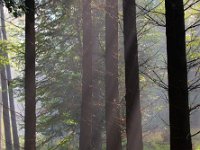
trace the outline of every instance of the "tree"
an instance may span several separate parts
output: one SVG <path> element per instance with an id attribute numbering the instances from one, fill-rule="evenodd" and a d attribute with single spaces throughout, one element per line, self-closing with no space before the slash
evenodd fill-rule
<path id="1" fill-rule="evenodd" d="M 82 150 L 86 150 L 91 149 L 92 123 L 92 46 L 92 32 L 91 28 L 92 26 L 91 7 L 91 0 L 83 0 L 83 12 L 82 16 L 83 20 L 83 38 L 82 67 L 82 96 L 81 113 L 80 132 L 80 142 L 79 149 Z"/>
<path id="2" fill-rule="evenodd" d="M 124 0 L 123 6 L 124 35 L 125 57 L 125 79 L 126 93 L 125 97 L 126 103 L 126 123 L 127 145 L 127 149 L 130 150 L 141 150 L 143 149 L 142 136 L 141 115 L 140 108 L 140 101 L 139 80 L 139 74 L 138 55 L 137 40 L 136 19 L 136 6 L 135 1 L 131 0 Z"/>
<path id="3" fill-rule="evenodd" d="M 4 66 L 1 66 L 1 80 L 2 90 L 2 94 L 3 110 L 3 120 L 5 129 L 6 149 L 11 150 L 12 150 L 12 144 L 11 135 L 10 120 L 9 107 L 8 98 L 7 89 L 8 91 L 7 84 L 6 75 L 6 71 Z"/>
<path id="4" fill-rule="evenodd" d="M 192 150 L 191 136 L 190 131 L 190 124 L 188 98 L 187 72 L 186 48 L 185 41 L 185 32 L 184 11 L 183 0 L 179 0 L 175 1 L 165 0 L 166 16 L 166 25 L 167 45 L 167 49 L 168 71 L 168 92 L 169 96 L 170 126 L 170 142 L 171 150 L 179 150 L 177 149 L 186 150 Z"/>
<path id="5" fill-rule="evenodd" d="M 2 64 L 1 69 L 1 80 L 2 90 L 2 94 L 3 110 L 3 119 L 5 130 L 6 147 L 6 149 L 11 150 L 12 150 L 12 144 L 11 135 L 10 120 L 9 108 L 8 97 L 7 91 L 8 91 L 7 85 L 6 72 L 5 68 Z"/>
<path id="6" fill-rule="evenodd" d="M 2 129 L 1 131 L 2 127 L 2 114 L 3 110 L 2 107 L 3 109 L 2 104 L 2 95 L 0 98 L 1 105 L 0 108 L 0 120 L 1 118 L 0 123 L 1 123 L 0 126 L 0 136 L 1 134 L 0 141 L 0 149 L 2 149 L 2 138 L 3 140 Z"/>
<path id="7" fill-rule="evenodd" d="M 24 1 L 22 0 L 1 0 L 2 3 L 5 3 L 5 6 L 8 8 L 9 12 L 13 14 L 15 18 L 16 17 L 21 16 L 23 12 L 24 13 L 26 9 L 26 7 L 24 5 Z"/>
<path id="8" fill-rule="evenodd" d="M 0 109 L 0 149 L 2 149 L 2 141 L 3 137 L 2 132 L 2 114 L 3 110 L 2 107 L 3 109 L 2 105 L 3 107 L 2 99 L 2 95 L 0 95 L 0 104 L 1 102 Z M 1 79 L 1 75 L 0 73 L 0 77 Z"/>
<path id="9" fill-rule="evenodd" d="M 35 150 L 36 148 L 36 98 L 35 100 L 36 94 L 35 75 L 35 60 L 36 56 L 35 47 L 35 1 L 33 0 L 26 0 L 25 3 L 27 9 L 25 15 L 25 150 Z"/>
<path id="10" fill-rule="evenodd" d="M 80 124 L 79 124 L 81 113 L 80 115 L 81 95 L 81 66 L 82 62 L 81 60 L 82 44 L 81 39 L 79 42 L 79 34 L 82 38 L 81 15 L 81 6 L 79 0 L 69 1 L 61 0 L 63 1 L 57 1 L 46 3 L 45 1 L 39 4 L 37 12 L 39 14 L 36 18 L 36 24 L 37 28 L 36 41 L 37 45 L 36 47 L 37 55 L 36 74 L 37 96 L 36 98 L 39 104 L 37 107 L 37 133 L 41 136 L 38 136 L 37 149 L 48 149 L 52 148 L 65 149 L 78 149 L 79 142 L 77 142 L 80 132 Z M 55 18 L 49 18 L 46 16 L 53 16 L 56 12 Z"/>
<path id="11" fill-rule="evenodd" d="M 11 150 L 12 150 L 12 143 L 11 134 L 10 119 L 9 108 L 10 110 L 8 99 L 8 88 L 7 84 L 8 85 L 6 73 L 6 68 L 4 64 L 1 64 L 1 80 L 2 94 L 3 110 L 3 119 L 5 130 L 5 135 L 6 149 Z M 1 2 L 0 4 L 0 10 L 4 9 L 3 8 L 3 4 Z M 4 57 L 6 55 L 4 51 L 3 53 L 1 49 L 1 53 Z M 2 39 L 2 35 L 0 32 L 0 39 Z"/>
<path id="12" fill-rule="evenodd" d="M 106 35 L 105 40 L 106 44 L 105 65 L 105 91 L 106 107 L 105 111 L 106 115 L 106 149 L 109 150 L 120 150 L 122 149 L 121 140 L 120 117 L 119 108 L 119 101 L 118 80 L 118 1 L 116 0 L 107 0 L 106 3 L 106 25 L 105 29 Z"/>
<path id="13" fill-rule="evenodd" d="M 12 85 L 11 82 L 12 82 L 11 69 L 10 65 L 9 64 L 5 66 L 6 68 L 6 73 L 8 85 L 8 91 L 10 106 L 11 121 L 12 127 L 13 140 L 14 144 L 14 148 L 17 150 L 19 150 L 19 140 L 17 128 L 15 107 L 13 93 Z M 7 40 L 7 38 L 5 26 L 5 19 L 3 7 L 1 7 L 1 28 L 2 32 L 3 40 Z M 5 56 L 6 54 L 6 59 L 9 60 L 8 55 L 6 52 Z"/>
<path id="14" fill-rule="evenodd" d="M 92 116 L 92 149 L 97 150 L 102 150 L 102 135 L 103 117 L 103 102 L 104 102 L 101 96 L 102 88 L 102 79 L 103 79 L 101 71 L 102 72 L 101 54 L 101 48 L 99 43 L 100 41 L 99 36 L 101 31 L 100 30 L 102 26 L 100 20 L 101 13 L 100 13 L 98 9 L 93 9 L 92 13 L 93 21 L 93 25 L 92 30 L 93 28 L 93 47 L 92 64 L 93 70 L 92 68 L 93 74 L 92 73 L 93 79 L 93 95 L 92 100 L 93 106 L 92 104 L 93 109 Z"/>

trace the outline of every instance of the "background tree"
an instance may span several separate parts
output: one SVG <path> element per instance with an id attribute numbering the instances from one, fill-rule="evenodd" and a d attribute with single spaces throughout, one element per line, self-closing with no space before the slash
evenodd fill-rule
<path id="1" fill-rule="evenodd" d="M 92 60 L 92 64 L 93 70 L 92 68 L 93 74 L 93 97 L 92 99 L 93 103 L 93 107 L 92 130 L 93 128 L 92 135 L 92 149 L 97 150 L 101 150 L 103 147 L 103 136 L 102 138 L 103 129 L 104 123 L 103 125 L 104 115 L 104 106 L 105 106 L 104 102 L 104 98 L 102 95 L 102 91 L 104 91 L 104 85 L 103 87 L 104 79 L 104 75 L 103 71 L 105 66 L 102 51 L 104 50 L 101 46 L 100 42 L 103 41 L 100 36 L 102 31 L 101 31 L 103 26 L 105 22 L 102 16 L 103 16 L 101 11 L 98 7 L 98 5 L 100 1 L 96 0 L 98 1 L 93 1 L 96 5 L 97 6 L 92 9 L 92 15 L 93 25 L 92 30 L 93 28 L 93 49 Z"/>
<path id="2" fill-rule="evenodd" d="M 106 31 L 105 40 L 105 45 L 106 49 L 105 56 L 105 97 L 106 104 L 105 107 L 106 107 L 105 111 L 106 115 L 106 149 L 109 150 L 120 150 L 122 149 L 121 142 L 121 129 L 120 122 L 121 124 L 120 117 L 119 97 L 118 84 L 118 1 L 116 0 L 107 0 L 106 3 L 106 20 L 105 33 Z"/>
<path id="3" fill-rule="evenodd" d="M 6 68 L 4 64 L 1 64 L 1 82 L 2 94 L 3 110 L 3 119 L 5 130 L 5 139 L 6 149 L 11 150 L 12 150 L 12 143 L 11 134 L 10 119 L 9 108 L 10 110 L 9 104 L 8 91 L 8 85 L 6 73 Z M 1 50 L 1 56 L 2 54 L 5 58 L 6 53 Z M 3 8 L 3 4 L 1 2 L 0 4 L 0 10 L 4 9 Z M 0 39 L 4 39 L 2 37 L 2 33 L 0 33 Z M 2 18 L 2 14 L 1 12 L 1 16 Z"/>
<path id="4" fill-rule="evenodd" d="M 2 94 L 3 110 L 3 119 L 5 130 L 6 147 L 6 149 L 11 150 L 12 150 L 12 143 L 11 134 L 10 119 L 9 108 L 10 110 L 8 99 L 9 101 L 7 91 L 8 91 L 7 84 L 7 80 L 5 67 L 3 66 L 1 66 L 1 80 Z"/>
<path id="5" fill-rule="evenodd" d="M 19 150 L 19 140 L 17 127 L 16 118 L 15 106 L 14 102 L 14 98 L 12 84 L 12 79 L 10 63 L 8 62 L 9 63 L 5 66 L 6 68 L 6 72 L 8 87 L 8 91 L 10 107 L 11 122 L 12 126 L 12 132 L 14 148 L 17 150 Z M 4 10 L 2 6 L 1 9 L 1 27 L 3 40 L 7 41 L 6 27 L 5 23 L 5 19 Z M 8 53 L 5 54 L 7 60 L 9 60 L 8 55 Z"/>
<path id="6" fill-rule="evenodd" d="M 83 15 L 82 13 L 83 21 L 83 41 L 82 60 L 82 96 L 81 113 L 80 132 L 80 144 L 79 149 L 82 150 L 92 149 L 91 145 L 92 135 L 92 108 L 92 88 L 93 90 L 92 83 L 92 47 L 93 49 L 92 31 L 91 27 L 92 27 L 91 5 L 91 0 L 83 0 L 82 4 L 83 8 Z"/>

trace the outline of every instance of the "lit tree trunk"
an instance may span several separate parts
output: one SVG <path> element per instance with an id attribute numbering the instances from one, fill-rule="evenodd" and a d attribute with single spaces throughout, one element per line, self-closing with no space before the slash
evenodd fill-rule
<path id="1" fill-rule="evenodd" d="M 106 109 L 106 145 L 106 149 L 109 150 L 120 150 L 122 149 L 121 140 L 120 117 L 119 108 L 119 101 L 118 80 L 118 1 L 116 0 L 107 0 L 106 3 L 106 47 L 105 64 L 106 68 L 105 77 L 105 87 Z"/>
<path id="2" fill-rule="evenodd" d="M 4 128 L 6 143 L 6 149 L 8 150 L 12 150 L 12 144 L 11 135 L 10 120 L 9 108 L 8 99 L 8 95 L 7 91 L 8 92 L 7 84 L 6 73 L 5 68 L 2 64 L 1 69 L 1 80 L 2 94 L 3 110 L 3 116 Z"/>
<path id="3" fill-rule="evenodd" d="M 2 146 L 3 135 L 2 134 L 2 111 L 3 113 L 2 107 L 3 109 L 2 104 L 3 104 L 2 99 L 2 92 L 1 90 L 0 97 L 0 149 L 3 149 Z M 0 73 L 0 77 L 1 79 L 1 75 Z M 0 80 L 0 84 L 1 86 L 1 82 Z"/>
<path id="4" fill-rule="evenodd" d="M 187 73 L 186 47 L 185 42 L 185 32 L 184 11 L 183 0 L 175 0 L 177 1 L 165 0 L 166 16 L 166 24 L 167 46 L 168 72 L 169 99 L 170 115 L 170 142 L 171 150 L 192 150 L 191 136 L 190 131 L 190 122 L 189 113 L 188 96 Z"/>
<path id="5" fill-rule="evenodd" d="M 19 150 L 19 139 L 18 135 L 16 119 L 15 108 L 14 100 L 13 95 L 13 90 L 11 86 L 12 78 L 11 73 L 11 69 L 9 64 L 7 65 L 6 66 L 6 72 L 8 85 L 9 93 L 10 110 L 11 114 L 11 120 L 12 126 L 14 145 L 15 150 Z M 3 37 L 3 40 L 7 40 L 7 38 L 5 26 L 5 19 L 3 7 L 1 7 L 1 25 Z M 6 58 L 9 59 L 8 56 L 7 52 L 6 54 Z"/>
<path id="6" fill-rule="evenodd" d="M 142 135 L 141 115 L 140 108 L 140 101 L 139 80 L 139 74 L 138 55 L 137 40 L 136 19 L 136 7 L 135 0 L 124 0 L 123 2 L 124 24 L 124 35 L 125 57 L 125 79 L 126 93 L 125 97 L 126 103 L 126 123 L 127 145 L 127 149 L 130 150 L 143 150 Z"/>
<path id="7" fill-rule="evenodd" d="M 80 131 L 80 138 L 79 149 L 82 150 L 91 150 L 92 148 L 91 140 L 92 136 L 92 32 L 91 28 L 92 26 L 91 7 L 91 0 L 83 0 L 83 12 L 82 16 L 83 20 L 83 43 L 82 70 L 82 97 L 81 112 Z"/>
<path id="8" fill-rule="evenodd" d="M 12 150 L 12 144 L 11 135 L 10 120 L 9 108 L 8 99 L 8 95 L 7 91 L 8 93 L 6 74 L 5 67 L 3 66 L 1 66 L 1 78 L 2 90 L 2 94 L 3 110 L 3 116 L 4 128 L 6 143 L 6 149 L 8 150 Z"/>
<path id="9" fill-rule="evenodd" d="M 36 94 L 35 75 L 35 59 L 36 55 L 35 48 L 35 1 L 33 0 L 25 0 L 25 5 L 27 9 L 26 11 L 25 24 L 25 150 L 35 150 L 36 148 Z"/>
<path id="10" fill-rule="evenodd" d="M 1 64 L 0 70 L 1 72 L 1 80 L 2 94 L 3 110 L 3 118 L 4 126 L 5 140 L 6 144 L 5 142 L 6 148 L 8 150 L 12 150 L 12 143 L 11 134 L 10 119 L 9 108 L 10 110 L 8 100 L 8 90 L 7 83 L 6 70 L 5 66 Z M 5 56 L 5 53 L 4 53 L 0 50 L 1 55 Z M 3 7 L 2 2 L 0 5 L 0 10 Z M 2 41 L 2 35 L 0 32 L 0 38 Z"/>

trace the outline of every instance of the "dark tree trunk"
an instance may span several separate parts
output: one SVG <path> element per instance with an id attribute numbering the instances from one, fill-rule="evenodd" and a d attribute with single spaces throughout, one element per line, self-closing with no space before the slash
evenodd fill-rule
<path id="1" fill-rule="evenodd" d="M 13 139 L 14 143 L 14 148 L 15 150 L 19 150 L 19 140 L 17 128 L 15 107 L 13 95 L 13 90 L 11 84 L 12 81 L 11 70 L 9 63 L 7 66 L 6 64 L 6 72 L 8 85 L 9 95 L 10 108 L 12 128 Z M 1 7 L 1 21 L 3 40 L 7 40 L 6 30 L 5 25 L 5 19 L 3 7 Z M 8 59 L 8 55 L 7 53 L 5 54 L 7 59 Z"/>
<path id="2" fill-rule="evenodd" d="M 121 139 L 120 117 L 119 108 L 120 108 L 119 103 L 118 79 L 118 0 L 107 0 L 106 3 L 106 46 L 105 65 L 106 69 L 105 76 L 105 87 L 106 109 L 106 149 L 109 150 L 122 150 Z"/>
<path id="3" fill-rule="evenodd" d="M 35 150 L 36 148 L 36 94 L 35 75 L 35 59 L 36 55 L 35 46 L 35 1 L 33 0 L 25 0 L 25 5 L 27 9 L 26 11 L 25 24 L 25 150 Z"/>
<path id="4" fill-rule="evenodd" d="M 92 148 L 91 142 L 92 132 L 92 31 L 91 27 L 92 27 L 91 7 L 91 0 L 83 0 L 83 12 L 82 16 L 83 20 L 83 47 L 82 66 L 82 99 L 81 112 L 80 131 L 80 138 L 79 149 L 82 150 L 91 150 Z"/>
<path id="5" fill-rule="evenodd" d="M 130 150 L 141 150 L 143 149 L 142 136 L 141 115 L 140 108 L 140 101 L 139 80 L 139 74 L 138 55 L 137 40 L 136 19 L 136 9 L 135 0 L 124 0 L 123 2 L 124 24 L 124 35 L 125 57 L 125 79 L 126 93 L 125 97 L 126 103 L 126 123 L 127 145 L 127 149 Z"/>
<path id="6" fill-rule="evenodd" d="M 192 145 L 191 141 L 190 128 L 189 107 L 188 102 L 187 68 L 186 52 L 185 37 L 184 9 L 183 0 L 175 0 L 177 1 L 165 0 L 166 14 L 166 24 L 167 46 L 168 72 L 169 99 L 170 115 L 170 134 L 171 132 L 170 138 L 171 150 L 192 150 Z"/>

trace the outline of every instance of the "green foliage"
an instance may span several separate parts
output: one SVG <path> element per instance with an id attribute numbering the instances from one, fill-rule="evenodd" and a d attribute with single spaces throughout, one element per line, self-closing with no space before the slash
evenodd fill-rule
<path id="1" fill-rule="evenodd" d="M 8 58 L 8 53 L 10 57 L 15 57 L 16 55 L 22 47 L 22 45 L 16 42 L 10 41 L 0 40 L 0 47 L 1 51 L 0 56 L 0 64 L 2 65 L 6 65 L 10 63 L 10 59 L 9 61 L 10 58 Z M 17 65 L 16 63 L 12 63 L 12 65 L 16 66 Z"/>
<path id="2" fill-rule="evenodd" d="M 4 2 L 10 13 L 12 13 L 14 16 L 15 17 L 21 16 L 26 9 L 25 8 L 24 0 L 4 0 Z"/>
<path id="3" fill-rule="evenodd" d="M 36 38 L 37 42 L 37 63 L 36 70 L 38 111 L 39 109 L 38 117 L 37 130 L 41 135 L 42 139 L 38 141 L 39 148 L 42 149 L 45 147 L 48 149 L 66 149 L 73 145 L 78 146 L 73 143 L 79 132 L 80 109 L 81 95 L 81 72 L 80 74 L 81 66 L 80 52 L 81 46 L 79 40 L 80 32 L 77 32 L 80 26 L 75 26 L 79 12 L 78 6 L 76 6 L 76 0 L 72 3 L 69 1 L 52 1 L 46 4 L 48 5 L 42 5 L 47 1 L 41 1 L 38 11 L 40 15 L 36 17 L 37 30 L 37 34 Z"/>

